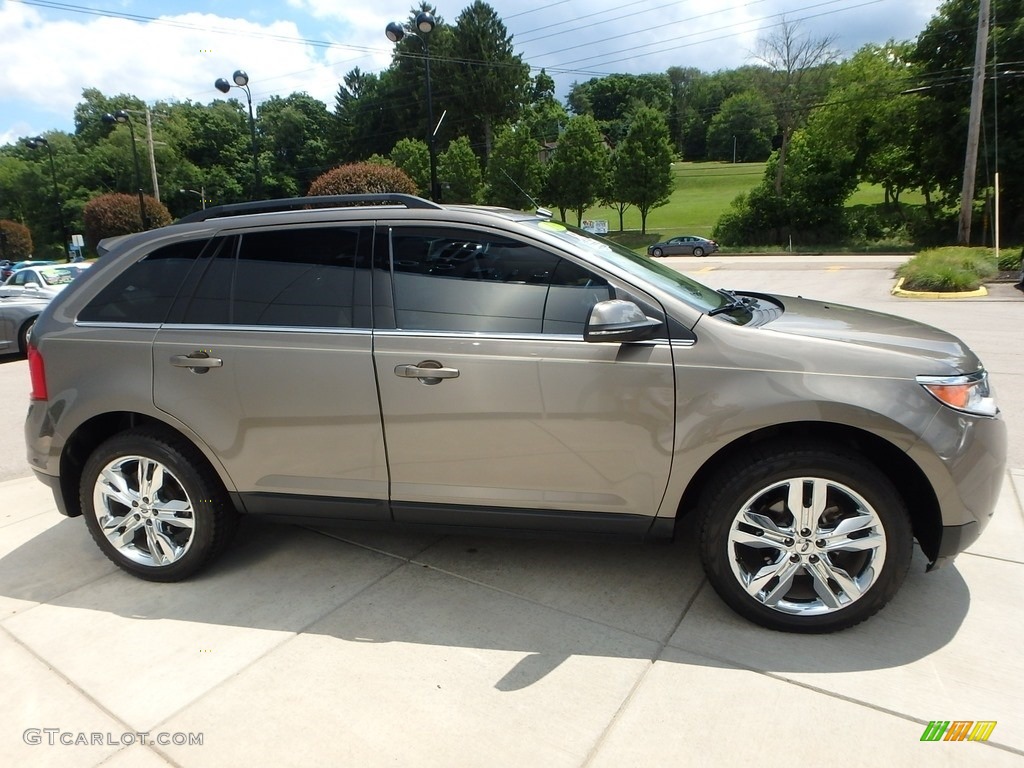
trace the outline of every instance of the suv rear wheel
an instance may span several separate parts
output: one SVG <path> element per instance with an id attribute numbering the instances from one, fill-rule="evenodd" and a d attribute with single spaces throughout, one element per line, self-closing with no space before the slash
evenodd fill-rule
<path id="1" fill-rule="evenodd" d="M 807 445 L 763 450 L 727 467 L 708 488 L 703 500 L 702 557 L 710 582 L 723 599 L 740 614 L 763 626 L 784 631 L 829 632 L 855 625 L 879 611 L 896 593 L 908 570 L 912 552 L 912 529 L 904 501 L 886 477 L 862 457 L 823 446 Z"/>
<path id="2" fill-rule="evenodd" d="M 111 561 L 132 574 L 151 581 L 170 582 L 188 577 L 207 565 L 226 545 L 237 524 L 237 514 L 232 507 L 220 482 L 199 452 L 182 438 L 162 431 L 145 429 L 125 432 L 108 439 L 95 450 L 85 465 L 80 486 L 80 499 L 86 523 L 94 540 Z"/>

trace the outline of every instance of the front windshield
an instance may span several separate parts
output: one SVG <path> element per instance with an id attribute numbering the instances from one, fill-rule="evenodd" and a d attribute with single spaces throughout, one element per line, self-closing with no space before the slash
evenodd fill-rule
<path id="1" fill-rule="evenodd" d="M 64 267 L 47 268 L 38 272 L 45 283 L 50 286 L 65 285 L 71 282 L 79 275 L 82 270 L 78 267 L 69 265 Z"/>
<path id="2" fill-rule="evenodd" d="M 599 260 L 609 263 L 639 278 L 642 282 L 653 284 L 703 312 L 709 312 L 731 303 L 731 298 L 686 276 L 662 263 L 636 253 L 616 243 L 565 223 L 547 220 L 534 222 L 538 228 L 584 250 Z"/>

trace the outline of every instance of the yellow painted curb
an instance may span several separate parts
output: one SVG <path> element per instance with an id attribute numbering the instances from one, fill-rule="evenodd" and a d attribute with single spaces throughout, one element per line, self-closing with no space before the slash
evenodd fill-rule
<path id="1" fill-rule="evenodd" d="M 973 291 L 951 292 L 934 292 L 912 291 L 901 289 L 905 278 L 899 278 L 891 291 L 892 295 L 904 298 L 931 299 L 946 299 L 973 298 L 984 297 L 989 294 L 984 285 Z"/>

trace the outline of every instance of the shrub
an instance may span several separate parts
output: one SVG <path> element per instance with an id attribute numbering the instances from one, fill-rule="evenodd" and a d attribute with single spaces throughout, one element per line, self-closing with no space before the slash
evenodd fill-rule
<path id="1" fill-rule="evenodd" d="M 998 270 L 993 250 L 986 248 L 948 247 L 923 251 L 897 269 L 897 276 L 904 278 L 903 287 L 908 290 L 919 291 L 953 292 L 975 290 L 985 281 L 994 277 Z"/>
<path id="2" fill-rule="evenodd" d="M 9 220 L 0 220 L 0 230 L 3 234 L 5 241 L 0 249 L 0 258 L 5 258 L 13 262 L 27 260 L 33 255 L 33 244 L 30 231 L 25 225 Z"/>
<path id="3" fill-rule="evenodd" d="M 108 193 L 92 199 L 84 207 L 82 213 L 87 244 L 92 248 L 105 238 L 142 231 L 144 227 L 140 213 L 138 196 L 124 193 Z M 167 208 L 161 203 L 150 196 L 144 196 L 143 201 L 150 229 L 165 226 L 171 223 L 172 218 Z"/>
<path id="4" fill-rule="evenodd" d="M 1024 251 L 1014 250 L 1003 251 L 1000 255 L 998 263 L 998 267 L 1000 271 L 1016 271 L 1022 268 L 1022 258 L 1024 258 Z"/>
<path id="5" fill-rule="evenodd" d="M 409 176 L 398 168 L 372 163 L 363 162 L 343 165 L 323 174 L 313 181 L 308 192 L 308 196 L 379 193 L 394 193 L 417 194 L 417 186 Z"/>

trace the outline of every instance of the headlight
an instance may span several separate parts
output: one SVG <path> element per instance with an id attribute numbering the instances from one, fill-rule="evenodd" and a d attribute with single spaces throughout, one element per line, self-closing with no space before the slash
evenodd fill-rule
<path id="1" fill-rule="evenodd" d="M 944 377 L 934 376 L 919 376 L 915 379 L 933 396 L 943 404 L 956 410 L 981 416 L 994 417 L 999 411 L 992 396 L 986 371 L 982 370 L 975 373 L 965 375 Z"/>

